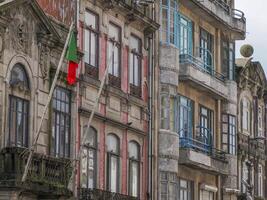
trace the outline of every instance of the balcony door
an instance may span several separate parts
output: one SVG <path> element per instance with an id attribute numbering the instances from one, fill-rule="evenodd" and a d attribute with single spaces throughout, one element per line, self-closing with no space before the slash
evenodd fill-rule
<path id="1" fill-rule="evenodd" d="M 202 106 L 200 108 L 200 119 L 199 132 L 197 136 L 199 141 L 200 140 L 203 143 L 205 150 L 209 150 L 211 148 L 212 144 L 212 137 L 213 119 L 213 112 L 207 108 L 206 108 Z"/>
<path id="2" fill-rule="evenodd" d="M 193 102 L 189 99 L 185 97 L 181 96 L 178 96 L 178 119 L 179 120 L 178 127 L 178 132 L 180 137 L 181 143 L 181 145 L 186 145 L 186 143 L 192 138 L 193 116 Z"/>
<path id="3" fill-rule="evenodd" d="M 205 30 L 204 29 L 200 29 L 200 47 L 199 49 L 200 57 L 203 62 L 203 66 L 205 70 L 209 73 L 212 73 L 213 69 L 212 62 L 213 58 L 212 51 L 213 53 L 212 46 L 213 44 L 212 39 L 212 35 Z"/>

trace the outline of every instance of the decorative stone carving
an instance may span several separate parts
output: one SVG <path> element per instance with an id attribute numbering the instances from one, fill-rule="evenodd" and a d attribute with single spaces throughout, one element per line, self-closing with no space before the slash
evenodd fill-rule
<path id="1" fill-rule="evenodd" d="M 48 77 L 50 65 L 50 49 L 47 45 L 41 44 L 39 47 L 39 65 L 41 73 L 42 78 L 47 79 Z"/>

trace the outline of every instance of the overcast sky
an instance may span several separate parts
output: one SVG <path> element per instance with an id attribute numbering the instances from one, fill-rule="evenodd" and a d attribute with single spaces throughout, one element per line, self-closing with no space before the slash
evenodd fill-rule
<path id="1" fill-rule="evenodd" d="M 239 51 L 241 45 L 246 43 L 251 44 L 254 48 L 253 60 L 255 61 L 259 61 L 265 69 L 265 73 L 267 74 L 267 9 L 266 11 L 267 5 L 267 0 L 236 0 L 236 6 L 235 4 L 236 9 L 242 10 L 245 14 L 245 16 L 247 20 L 247 29 L 246 40 L 244 41 L 237 41 L 236 50 L 236 57 L 240 57 Z"/>

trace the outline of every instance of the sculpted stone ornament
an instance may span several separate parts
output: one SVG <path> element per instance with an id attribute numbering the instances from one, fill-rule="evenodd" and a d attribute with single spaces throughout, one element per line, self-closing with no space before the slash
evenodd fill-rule
<path id="1" fill-rule="evenodd" d="M 50 50 L 48 46 L 43 44 L 41 44 L 39 48 L 39 64 L 42 77 L 42 78 L 46 79 L 48 78 L 48 74 L 50 65 Z"/>

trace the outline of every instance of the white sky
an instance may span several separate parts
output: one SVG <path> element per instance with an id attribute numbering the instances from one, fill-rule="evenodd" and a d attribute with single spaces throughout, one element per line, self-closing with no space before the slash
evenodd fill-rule
<path id="1" fill-rule="evenodd" d="M 242 10 L 245 14 L 245 16 L 247 20 L 247 31 L 246 40 L 244 41 L 237 41 L 236 46 L 236 58 L 240 57 L 239 49 L 242 44 L 251 44 L 254 48 L 253 60 L 255 61 L 259 61 L 265 69 L 265 73 L 267 74 L 267 9 L 266 11 L 267 5 L 267 0 L 235 0 L 235 5 L 236 9 Z"/>

